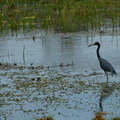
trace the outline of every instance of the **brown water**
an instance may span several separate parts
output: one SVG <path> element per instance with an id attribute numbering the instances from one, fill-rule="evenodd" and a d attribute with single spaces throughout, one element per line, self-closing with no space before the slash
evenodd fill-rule
<path id="1" fill-rule="evenodd" d="M 17 32 L 5 31 L 1 33 L 0 42 L 0 61 L 1 65 L 0 76 L 0 102 L 1 106 L 0 111 L 0 119 L 3 120 L 5 119 L 10 120 L 32 120 L 46 116 L 52 116 L 56 120 L 84 120 L 93 118 L 95 112 L 102 111 L 110 114 L 103 116 L 107 119 L 120 116 L 120 108 L 120 74 L 120 37 L 119 32 L 113 32 L 109 31 L 104 33 L 94 32 L 88 32 L 66 33 L 56 33 L 53 31 L 47 31 L 43 30 L 41 31 L 36 29 L 33 31 L 23 31 L 21 30 Z M 102 57 L 109 61 L 114 67 L 118 75 L 113 76 L 109 75 L 109 84 L 106 83 L 106 77 L 100 67 L 96 54 L 96 47 L 88 47 L 88 45 L 93 43 L 98 40 L 101 44 L 100 53 Z M 36 38 L 33 41 L 33 36 Z"/>

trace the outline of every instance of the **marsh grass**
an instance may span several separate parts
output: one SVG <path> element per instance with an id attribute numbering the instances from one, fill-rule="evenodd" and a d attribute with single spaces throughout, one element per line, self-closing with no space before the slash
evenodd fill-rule
<path id="1" fill-rule="evenodd" d="M 25 27 L 24 28 L 29 26 L 30 28 L 39 27 L 40 29 L 44 29 L 53 28 L 56 30 L 60 30 L 65 32 L 72 31 L 78 31 L 82 30 L 86 31 L 91 30 L 100 30 L 105 27 L 103 26 L 107 24 L 109 19 L 110 28 L 111 27 L 113 31 L 119 25 L 120 11 L 120 4 L 119 0 L 98 0 L 100 1 L 94 0 L 44 0 L 46 1 L 40 0 L 41 1 L 35 0 L 17 0 L 7 1 L 9 0 L 4 1 L 2 0 L 2 8 L 0 11 L 1 15 L 0 16 L 0 26 L 5 27 L 12 28 L 12 29 L 16 28 Z"/>
<path id="2" fill-rule="evenodd" d="M 120 117 L 116 117 L 118 118 L 113 118 L 113 120 L 120 120 Z"/>
<path id="3" fill-rule="evenodd" d="M 46 117 L 37 119 L 35 120 L 55 120 L 51 117 Z"/>

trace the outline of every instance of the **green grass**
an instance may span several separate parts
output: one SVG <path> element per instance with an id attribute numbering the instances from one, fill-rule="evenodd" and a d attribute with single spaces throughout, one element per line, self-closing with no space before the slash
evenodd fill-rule
<path id="1" fill-rule="evenodd" d="M 2 5 L 0 11 L 0 25 L 3 29 L 5 27 L 13 29 L 18 29 L 22 27 L 24 28 L 28 27 L 33 28 L 39 25 L 40 30 L 41 28 L 45 29 L 52 28 L 56 30 L 60 30 L 64 32 L 78 31 L 82 30 L 86 31 L 91 30 L 102 30 L 102 29 L 109 19 L 110 23 L 110 26 L 114 31 L 117 26 L 119 26 L 120 10 L 120 4 L 119 0 L 10 0 L 12 1 L 6 0 L 2 0 L 1 5 Z"/>
<path id="2" fill-rule="evenodd" d="M 116 117 L 118 118 L 113 118 L 113 120 L 120 120 L 120 117 Z"/>

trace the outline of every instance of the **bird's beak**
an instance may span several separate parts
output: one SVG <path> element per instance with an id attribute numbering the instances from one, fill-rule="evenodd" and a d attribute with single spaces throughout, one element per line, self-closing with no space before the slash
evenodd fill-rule
<path id="1" fill-rule="evenodd" d="M 93 46 L 95 45 L 93 44 L 89 45 L 88 46 L 88 47 Z"/>

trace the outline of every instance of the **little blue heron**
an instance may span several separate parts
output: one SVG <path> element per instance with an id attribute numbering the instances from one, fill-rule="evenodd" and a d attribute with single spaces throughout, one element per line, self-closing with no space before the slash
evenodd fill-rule
<path id="1" fill-rule="evenodd" d="M 95 42 L 94 44 L 88 46 L 88 47 L 96 45 L 98 46 L 97 51 L 96 49 L 98 59 L 100 64 L 100 66 L 104 71 L 106 75 L 108 73 L 106 72 L 111 72 L 112 76 L 114 74 L 116 74 L 116 72 L 112 65 L 107 61 L 105 59 L 101 58 L 100 53 L 99 55 L 100 43 L 99 42 Z"/>

